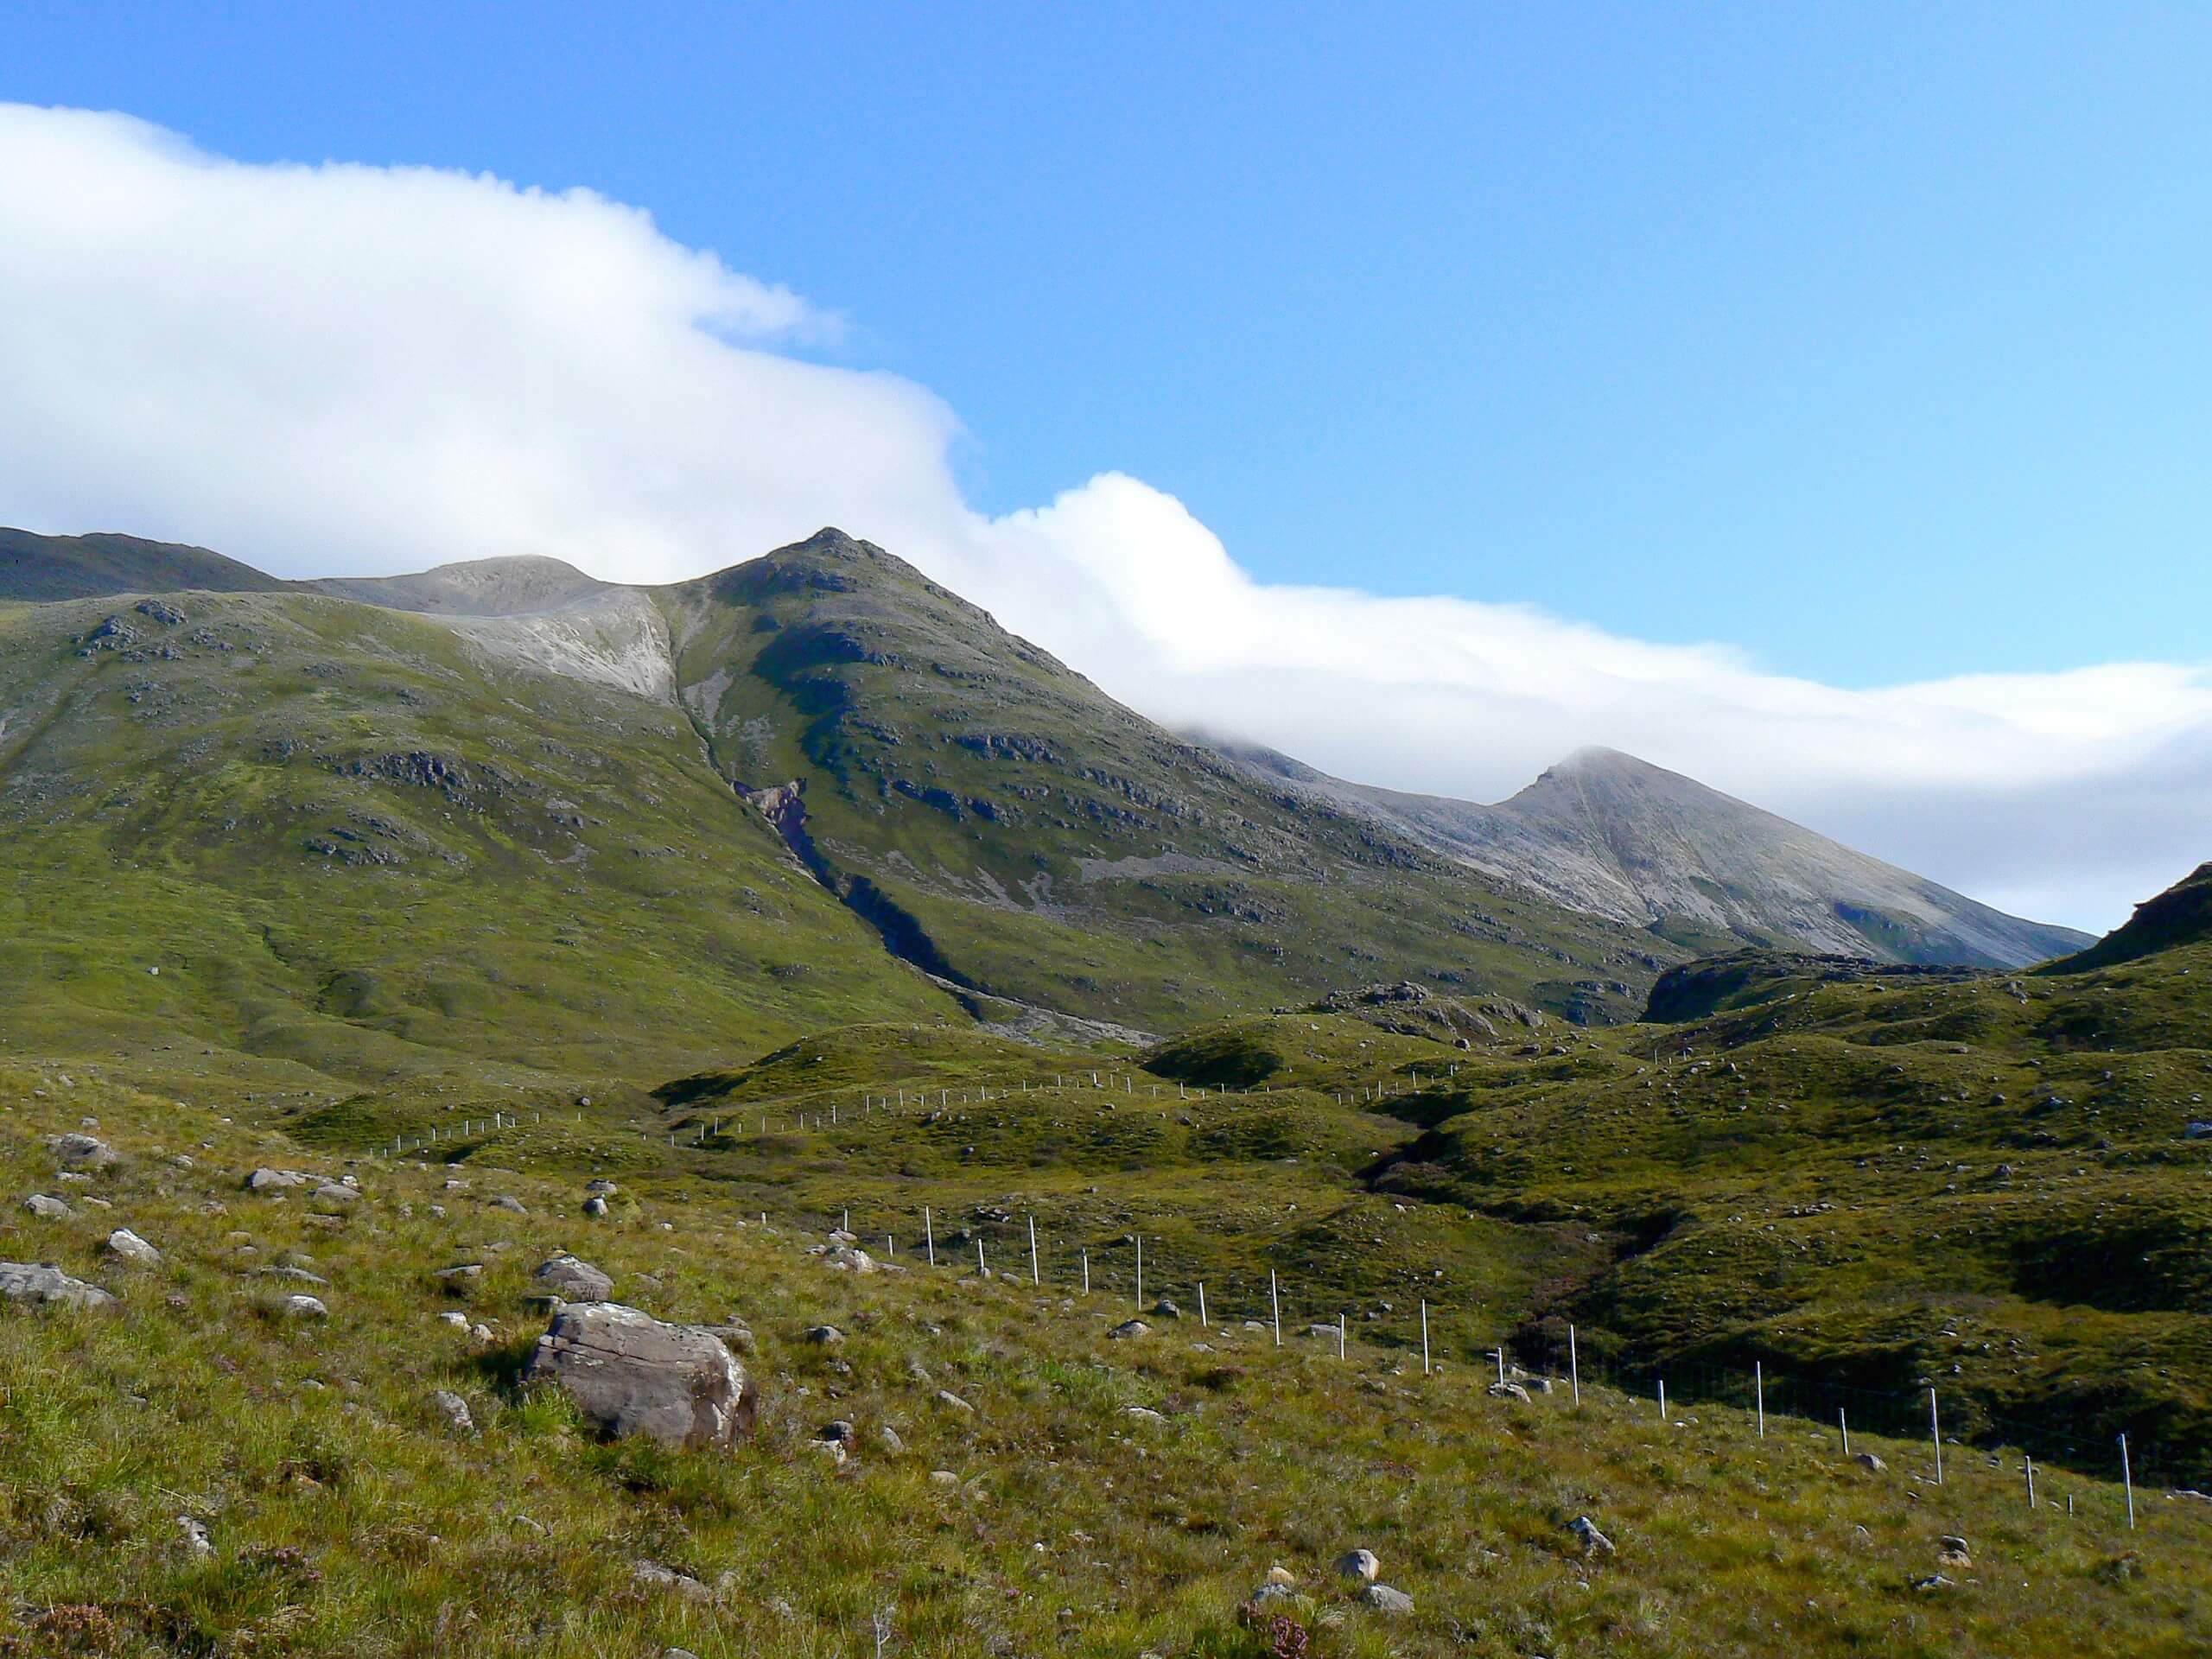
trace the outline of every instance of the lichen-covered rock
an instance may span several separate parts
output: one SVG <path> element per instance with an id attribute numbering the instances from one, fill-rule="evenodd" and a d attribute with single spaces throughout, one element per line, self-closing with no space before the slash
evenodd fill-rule
<path id="1" fill-rule="evenodd" d="M 593 1265 L 565 1252 L 550 1258 L 533 1270 L 532 1279 L 546 1289 L 569 1300 L 581 1303 L 604 1302 L 611 1296 L 613 1278 Z"/>
<path id="2" fill-rule="evenodd" d="M 726 1344 L 702 1327 L 664 1324 L 641 1311 L 612 1302 L 573 1303 L 558 1311 L 525 1367 L 524 1381 L 549 1381 L 562 1388 L 598 1431 L 615 1439 L 642 1433 L 670 1446 L 693 1449 L 728 1446 L 753 1432 L 758 1392 Z"/>
<path id="3" fill-rule="evenodd" d="M 51 1266 L 0 1262 L 0 1297 L 17 1302 L 98 1308 L 111 1306 L 116 1300 L 108 1292 L 76 1279 Z"/>

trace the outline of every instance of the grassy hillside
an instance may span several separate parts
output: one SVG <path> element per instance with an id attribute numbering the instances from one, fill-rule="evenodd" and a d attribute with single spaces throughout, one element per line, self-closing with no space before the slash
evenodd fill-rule
<path id="1" fill-rule="evenodd" d="M 286 594 L 194 594 L 144 602 L 0 607 L 0 1033 L 13 1043 L 82 1053 L 194 1046 L 211 1051 L 210 1066 L 321 1093 L 435 1075 L 564 1090 L 595 1078 L 658 1079 L 725 1054 L 754 1051 L 814 1025 L 859 1017 L 960 1018 L 944 995 L 879 950 L 868 932 L 794 864 L 768 828 L 707 766 L 690 727 L 676 710 L 578 682 L 503 671 L 436 624 L 363 606 Z"/>
<path id="2" fill-rule="evenodd" d="M 1883 1471 L 1848 1462 L 1827 1429 L 1695 1405 L 1669 1414 L 1599 1388 L 1497 1400 L 1459 1332 L 1440 1330 L 1439 1370 L 1355 1329 L 1349 1346 L 1185 1319 L 1115 1341 L 1127 1299 L 945 1266 L 855 1277 L 805 1254 L 821 1236 L 724 1196 L 685 1154 L 621 1179 L 613 1217 L 579 1215 L 584 1164 L 507 1173 L 497 1144 L 458 1166 L 312 1158 L 263 1126 L 99 1078 L 0 1066 L 0 1180 L 10 1192 L 62 1191 L 76 1214 L 54 1221 L 7 1208 L 0 1254 L 52 1259 L 123 1298 L 111 1313 L 10 1310 L 0 1324 L 0 1643 L 16 1654 L 657 1655 L 673 1646 L 709 1659 L 874 1654 L 1027 1653 L 1259 1659 L 1263 1656 L 1777 1655 L 2196 1654 L 2212 1629 L 2204 1506 L 2140 1491 L 2137 1531 L 2110 1484 L 2048 1469 L 2031 1511 L 2015 1458 L 1951 1457 L 1941 1487 L 1920 1445 L 1859 1436 Z M 595 1442 L 561 1397 L 518 1381 L 536 1332 L 529 1268 L 557 1247 L 578 1250 L 613 1275 L 617 1294 L 664 1318 L 745 1324 L 762 1404 L 758 1434 L 732 1453 Z M 343 1207 L 241 1191 L 242 1172 L 264 1161 L 353 1175 L 362 1196 Z M 122 1161 L 86 1181 L 60 1181 L 43 1137 L 96 1116 Z M 1350 1548 L 1370 1548 L 1411 1612 L 1366 1605 L 1331 1565 Z M 122 1224 L 156 1245 L 159 1264 L 126 1267 L 100 1246 Z M 833 1418 L 854 1426 L 854 1453 L 840 1466 L 814 1440 Z M 1289 1592 L 1243 1618 L 1238 1609 L 1279 1567 Z M 287 1318 L 281 1300 L 305 1285 L 329 1317 Z M 456 1432 L 432 1401 L 437 1389 L 461 1395 L 471 1421 Z M 1569 1524 L 1588 1516 L 1615 1548 L 1587 1555 Z M 1944 1534 L 1966 1539 L 1972 1561 L 1945 1560 Z"/>
<path id="3" fill-rule="evenodd" d="M 1305 997 L 1347 983 L 1410 976 L 1460 988 L 1503 992 L 1592 1019 L 1631 1013 L 1656 970 L 1681 953 L 1658 940 L 1510 893 L 1350 813 L 1262 784 L 1244 769 L 1176 738 L 1108 699 L 1088 682 L 880 549 L 830 532 L 708 580 L 660 593 L 675 640 L 677 683 L 725 774 L 751 791 L 797 783 L 773 807 L 826 874 L 899 949 L 947 976 L 1020 999 L 1160 1031 L 1205 1014 Z"/>

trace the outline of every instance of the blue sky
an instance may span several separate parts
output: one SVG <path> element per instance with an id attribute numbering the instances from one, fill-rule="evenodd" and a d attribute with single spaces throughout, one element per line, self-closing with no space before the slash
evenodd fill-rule
<path id="1" fill-rule="evenodd" d="M 991 511 L 1042 501 L 1103 468 L 1122 468 L 1181 498 L 1259 577 L 1526 602 L 1645 639 L 1740 645 L 1766 667 L 1849 687 L 1968 671 L 2206 657 L 2212 238 L 2212 13 L 2157 7 L 1116 7 L 457 6 L 306 11 L 295 6 L 13 8 L 0 26 L 0 97 L 130 111 L 238 159 L 436 163 L 550 187 L 583 184 L 650 209 L 667 234 L 847 316 L 837 360 L 894 370 L 944 397 L 968 429 L 956 457 L 969 499 Z"/>

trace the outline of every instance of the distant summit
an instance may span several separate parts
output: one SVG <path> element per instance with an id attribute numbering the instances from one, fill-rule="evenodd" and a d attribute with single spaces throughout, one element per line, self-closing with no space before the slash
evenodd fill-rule
<path id="1" fill-rule="evenodd" d="M 1594 747 L 1574 752 L 1505 803 L 1488 805 L 1343 783 L 1271 752 L 1247 747 L 1235 750 L 1248 762 L 1347 808 L 1363 805 L 1376 818 L 1446 855 L 1560 905 L 1651 931 L 1698 953 L 1733 951 L 1747 945 L 1913 963 L 2017 968 L 2079 948 L 2089 936 L 2010 916 L 1684 777 L 1616 750 Z"/>
<path id="2" fill-rule="evenodd" d="M 157 594 L 191 590 L 236 592 L 278 590 L 287 584 L 253 568 L 202 548 L 106 533 L 54 537 L 14 528 L 0 528 L 0 601 L 44 602 L 129 594 Z"/>

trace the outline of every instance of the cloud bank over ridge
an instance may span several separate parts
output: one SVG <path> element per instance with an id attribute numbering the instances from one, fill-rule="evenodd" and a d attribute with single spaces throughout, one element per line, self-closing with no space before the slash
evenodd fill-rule
<path id="1" fill-rule="evenodd" d="M 1343 775 L 1408 789 L 1495 799 L 1576 747 L 1601 742 L 1678 769 L 2014 911 L 2099 928 L 2212 852 L 2212 664 L 2141 663 L 1849 690 L 1767 672 L 1740 650 L 1641 642 L 1530 609 L 1451 597 L 1402 599 L 1256 582 L 1175 498 L 1125 474 L 1102 473 L 1039 507 L 992 518 L 965 505 L 946 460 L 959 423 L 941 400 L 906 379 L 807 359 L 840 325 L 798 296 L 662 236 L 644 213 L 584 191 L 542 193 L 486 176 L 415 168 L 238 164 L 125 116 L 0 105 L 0 520 L 52 532 L 106 529 L 204 543 L 284 575 L 385 573 L 504 553 L 551 554 L 609 579 L 652 582 L 696 575 L 834 524 L 890 547 L 1155 718 L 1249 735 Z M 1344 549 L 1347 572 L 1388 556 L 1387 546 Z"/>

